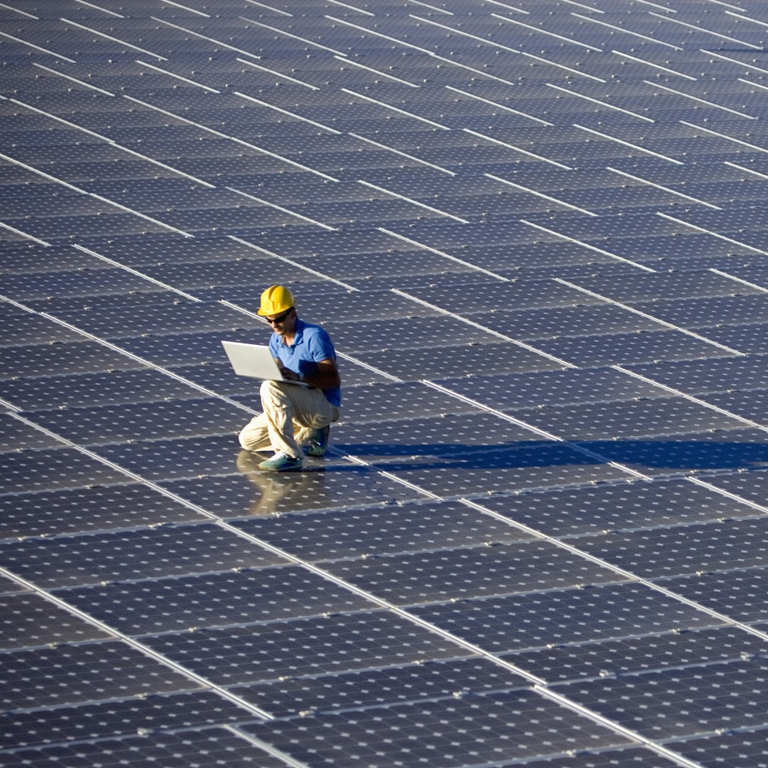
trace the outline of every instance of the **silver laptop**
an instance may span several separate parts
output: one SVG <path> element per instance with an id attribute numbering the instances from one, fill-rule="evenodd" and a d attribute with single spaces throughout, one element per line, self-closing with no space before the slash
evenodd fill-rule
<path id="1" fill-rule="evenodd" d="M 230 341 L 221 341 L 224 349 L 236 374 L 242 376 L 265 380 L 276 380 L 307 387 L 305 382 L 294 381 L 284 378 L 272 355 L 271 349 L 267 346 Z"/>

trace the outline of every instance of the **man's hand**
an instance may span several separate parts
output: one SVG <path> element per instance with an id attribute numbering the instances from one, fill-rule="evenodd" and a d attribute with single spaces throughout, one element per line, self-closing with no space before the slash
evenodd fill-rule
<path id="1" fill-rule="evenodd" d="M 280 367 L 281 374 L 284 379 L 292 381 L 300 381 L 300 376 L 291 370 L 285 367 Z"/>
<path id="2" fill-rule="evenodd" d="M 328 359 L 317 363 L 317 371 L 311 375 L 305 375 L 303 381 L 310 386 L 323 389 L 336 387 L 340 386 L 340 378 L 337 366 L 335 360 Z M 292 381 L 298 381 L 302 380 L 301 376 L 282 365 L 279 360 L 276 360 L 284 379 Z"/>

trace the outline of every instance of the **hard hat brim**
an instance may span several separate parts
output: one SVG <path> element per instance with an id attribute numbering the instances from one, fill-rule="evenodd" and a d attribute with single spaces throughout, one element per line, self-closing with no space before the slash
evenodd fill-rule
<path id="1" fill-rule="evenodd" d="M 263 311 L 260 307 L 257 311 L 257 315 L 265 317 L 269 315 L 276 315 L 281 314 L 295 308 L 295 304 L 288 307 L 283 308 L 278 311 L 274 312 L 269 312 Z"/>

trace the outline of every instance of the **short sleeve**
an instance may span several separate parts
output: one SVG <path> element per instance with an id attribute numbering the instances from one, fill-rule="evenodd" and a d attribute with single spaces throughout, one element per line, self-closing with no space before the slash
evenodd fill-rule
<path id="1" fill-rule="evenodd" d="M 336 360 L 336 354 L 332 341 L 327 333 L 324 329 L 318 329 L 318 331 L 311 336 L 308 347 L 312 361 L 319 362 L 329 359 Z"/>

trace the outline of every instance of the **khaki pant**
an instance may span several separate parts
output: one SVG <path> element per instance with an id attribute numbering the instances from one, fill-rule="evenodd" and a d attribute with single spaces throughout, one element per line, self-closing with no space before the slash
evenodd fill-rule
<path id="1" fill-rule="evenodd" d="M 307 443 L 315 431 L 332 423 L 339 419 L 339 409 L 330 403 L 320 389 L 311 388 L 269 380 L 262 383 L 260 390 L 263 413 L 253 418 L 249 424 L 240 432 L 239 439 L 242 448 L 251 451 L 268 451 L 283 452 L 295 458 L 303 458 L 304 454 L 301 446 Z"/>

